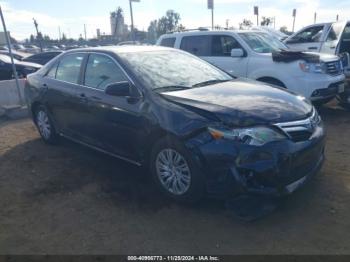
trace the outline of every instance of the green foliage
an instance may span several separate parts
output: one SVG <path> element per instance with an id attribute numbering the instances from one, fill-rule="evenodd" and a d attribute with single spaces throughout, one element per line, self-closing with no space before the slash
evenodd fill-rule
<path id="1" fill-rule="evenodd" d="M 164 34 L 175 31 L 179 30 L 183 30 L 185 27 L 180 24 L 179 26 L 179 22 L 181 19 L 179 13 L 178 13 L 173 10 L 167 10 L 166 15 L 156 20 L 151 21 L 149 26 L 148 29 L 148 33 L 147 37 L 150 42 L 153 43 L 156 41 L 158 37 Z"/>

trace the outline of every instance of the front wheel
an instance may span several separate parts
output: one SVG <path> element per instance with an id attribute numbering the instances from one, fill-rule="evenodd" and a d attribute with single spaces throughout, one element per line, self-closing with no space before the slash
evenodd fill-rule
<path id="1" fill-rule="evenodd" d="M 58 141 L 58 136 L 55 129 L 52 121 L 48 113 L 47 114 L 47 109 L 43 106 L 39 106 L 35 111 L 35 123 L 42 138 L 46 143 L 51 144 L 56 144 Z"/>
<path id="2" fill-rule="evenodd" d="M 350 110 L 350 91 L 348 90 L 342 94 L 340 94 L 337 96 L 337 100 L 338 100 L 340 105 L 345 108 Z"/>
<path id="3" fill-rule="evenodd" d="M 178 141 L 174 138 L 167 137 L 160 140 L 156 143 L 152 151 L 150 162 L 150 166 L 153 178 L 159 189 L 171 198 L 184 202 L 194 202 L 200 199 L 204 193 L 204 177 L 192 156 L 181 142 Z"/>

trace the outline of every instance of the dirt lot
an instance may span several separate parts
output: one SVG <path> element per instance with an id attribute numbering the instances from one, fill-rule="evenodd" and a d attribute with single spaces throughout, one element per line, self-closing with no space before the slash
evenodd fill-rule
<path id="1" fill-rule="evenodd" d="M 220 200 L 204 200 L 196 206 L 182 206 L 165 199 L 157 192 L 148 179 L 146 171 L 66 141 L 61 145 L 55 147 L 46 145 L 41 141 L 31 121 L 27 120 L 0 123 L 0 254 L 145 254 L 184 253 L 196 254 L 200 253 L 213 254 L 350 254 L 350 113 L 334 107 L 322 108 L 322 114 L 328 130 L 327 161 L 322 171 L 311 183 L 288 199 L 280 209 L 261 220 L 251 223 L 243 223 L 231 217 Z"/>

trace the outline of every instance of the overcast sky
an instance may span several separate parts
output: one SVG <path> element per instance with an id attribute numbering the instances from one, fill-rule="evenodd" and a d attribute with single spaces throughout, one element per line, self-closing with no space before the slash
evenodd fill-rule
<path id="1" fill-rule="evenodd" d="M 69 37 L 77 38 L 84 30 L 84 24 L 86 24 L 88 37 L 96 36 L 96 28 L 100 28 L 103 33 L 110 34 L 109 13 L 119 6 L 123 7 L 126 23 L 130 25 L 129 0 L 13 0 L 4 0 L 0 2 L 11 35 L 18 39 L 25 39 L 36 32 L 31 18 L 36 17 L 39 24 L 39 31 L 54 38 L 58 38 L 58 27 Z M 225 26 L 226 18 L 230 20 L 228 25 L 238 27 L 239 22 L 246 18 L 256 22 L 253 12 L 253 6 L 258 5 L 260 9 L 260 16 L 276 16 L 276 28 L 286 25 L 290 31 L 292 27 L 292 9 L 297 8 L 296 29 L 313 23 L 314 13 L 317 12 L 317 22 L 324 22 L 334 21 L 338 13 L 340 20 L 350 20 L 350 0 L 344 0 L 229 0 L 214 0 L 215 6 L 215 24 Z M 182 24 L 187 28 L 194 28 L 211 25 L 211 14 L 207 7 L 207 0 L 141 0 L 141 3 L 134 3 L 134 20 L 137 28 L 147 30 L 150 21 L 158 18 L 165 14 L 166 10 L 172 9 L 180 13 Z"/>

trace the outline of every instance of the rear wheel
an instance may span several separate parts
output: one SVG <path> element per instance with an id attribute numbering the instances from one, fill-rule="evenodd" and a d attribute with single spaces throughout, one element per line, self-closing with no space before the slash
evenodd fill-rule
<path id="1" fill-rule="evenodd" d="M 47 109 L 43 106 L 39 106 L 35 111 L 35 122 L 39 132 L 43 140 L 47 143 L 52 144 L 56 144 L 58 141 L 58 136 L 55 129 L 52 121 L 48 113 L 47 114 Z"/>
<path id="2" fill-rule="evenodd" d="M 204 177 L 191 155 L 181 142 L 178 141 L 174 138 L 167 137 L 159 140 L 155 145 L 152 151 L 150 162 L 150 167 L 152 174 L 154 180 L 160 190 L 173 199 L 185 202 L 194 202 L 198 200 L 203 196 L 205 189 Z"/>

